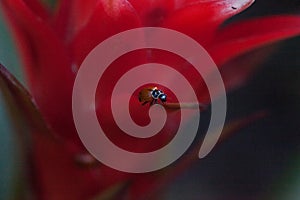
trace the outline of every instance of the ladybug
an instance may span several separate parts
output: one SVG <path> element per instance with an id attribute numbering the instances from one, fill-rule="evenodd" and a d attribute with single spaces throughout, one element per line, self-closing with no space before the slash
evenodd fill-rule
<path id="1" fill-rule="evenodd" d="M 160 90 L 156 87 L 146 87 L 148 88 L 143 88 L 139 93 L 139 101 L 144 103 L 141 104 L 144 105 L 148 103 L 150 103 L 150 105 L 157 103 L 158 99 L 163 103 L 165 103 L 167 100 L 167 96 L 164 92 Z"/>

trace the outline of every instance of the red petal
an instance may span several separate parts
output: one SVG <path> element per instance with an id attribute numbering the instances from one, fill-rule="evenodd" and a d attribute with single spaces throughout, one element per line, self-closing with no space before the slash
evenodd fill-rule
<path id="1" fill-rule="evenodd" d="M 97 6 L 98 1 L 100 0 L 92 0 L 86 1 L 82 0 L 72 1 L 67 0 L 63 0 L 59 2 L 57 13 L 55 15 L 54 24 L 55 30 L 56 28 L 58 35 L 59 33 L 62 37 L 63 38 L 70 39 L 73 35 L 85 25 L 93 13 Z"/>
<path id="2" fill-rule="evenodd" d="M 155 0 L 148 0 L 144 1 L 138 0 L 129 0 L 129 1 L 135 9 L 139 15 L 141 19 L 144 26 L 156 26 L 162 23 L 169 14 L 175 9 L 174 0 L 159 0 L 161 1 Z"/>
<path id="3" fill-rule="evenodd" d="M 162 26 L 176 30 L 186 34 L 195 39 L 203 45 L 207 44 L 210 40 L 215 35 L 215 31 L 221 23 L 230 17 L 242 11 L 251 5 L 255 1 L 251 0 L 228 0 L 216 1 L 212 0 L 210 1 L 184 1 L 181 6 L 185 6 L 171 14 L 164 22 Z"/>
<path id="4" fill-rule="evenodd" d="M 292 37 L 294 37 L 300 34 L 300 16 L 286 16 L 283 15 L 279 16 L 272 16 L 248 20 L 234 23 L 223 28 L 219 30 L 216 34 L 217 36 L 207 50 L 208 50 L 216 63 L 219 65 L 221 65 L 227 61 L 244 53 L 259 47 L 275 42 Z"/>
<path id="5" fill-rule="evenodd" d="M 72 53 L 73 51 L 75 63 L 79 65 L 90 51 L 97 45 L 104 40 L 109 37 L 115 34 L 129 29 L 138 27 L 140 26 L 140 22 L 138 17 L 134 10 L 128 2 L 124 0 L 116 0 L 107 2 L 103 0 L 99 2 L 94 12 L 90 18 L 88 22 L 82 29 L 75 37 L 70 46 Z"/>
<path id="6" fill-rule="evenodd" d="M 41 2 L 42 1 L 34 0 L 23 0 L 24 2 L 32 11 L 34 13 L 38 16 L 44 19 L 48 19 L 49 17 L 49 13 L 47 9 L 45 7 Z"/>

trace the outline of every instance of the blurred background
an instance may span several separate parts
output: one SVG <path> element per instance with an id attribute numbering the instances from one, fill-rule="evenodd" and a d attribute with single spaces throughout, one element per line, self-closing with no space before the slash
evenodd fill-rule
<path id="1" fill-rule="evenodd" d="M 163 198 L 169 200 L 185 199 L 196 200 L 200 199 L 209 200 L 234 199 L 253 200 L 261 199 L 284 200 L 300 200 L 300 47 L 300 36 L 283 42 L 276 46 L 276 50 L 273 55 L 266 60 L 249 81 L 242 87 L 228 94 L 228 111 L 227 120 L 236 119 L 260 108 L 267 108 L 271 110 L 271 114 L 267 117 L 251 124 L 226 140 L 212 151 L 206 158 L 199 160 L 187 170 L 175 178 L 173 182 L 163 189 Z M 13 199 L 21 178 L 22 164 L 19 159 L 16 137 L 13 132 L 2 97 L 0 92 L 0 200 Z M 300 13 L 300 0 L 274 1 L 256 0 L 256 3 L 244 12 L 229 20 L 228 23 L 239 19 L 265 15 L 285 13 Z M 19 57 L 14 47 L 13 41 L 0 13 L 0 62 L 8 68 L 20 81 L 26 85 L 20 66 Z"/>

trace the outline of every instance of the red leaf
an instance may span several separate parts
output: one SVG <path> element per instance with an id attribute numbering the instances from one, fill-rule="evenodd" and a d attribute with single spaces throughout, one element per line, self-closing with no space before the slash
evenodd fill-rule
<path id="1" fill-rule="evenodd" d="M 49 13 L 48 11 L 45 7 L 41 1 L 37 0 L 23 0 L 23 1 L 32 11 L 34 13 L 44 20 L 49 19 L 50 15 L 49 17 Z M 16 1 L 15 3 L 17 3 Z"/>
<path id="2" fill-rule="evenodd" d="M 63 0 L 58 2 L 59 3 L 57 11 L 54 17 L 54 21 L 53 26 L 56 30 L 58 34 L 60 34 L 63 38 L 67 40 L 71 39 L 74 35 L 76 33 L 84 26 L 85 26 L 91 16 L 94 12 L 96 8 L 99 1 L 97 0 L 91 0 L 87 1 L 81 0 L 71 1 L 67 0 Z"/>
<path id="3" fill-rule="evenodd" d="M 230 17 L 242 11 L 251 5 L 255 1 L 251 0 L 241 0 L 243 1 L 235 0 L 225 0 L 217 1 L 212 0 L 208 1 L 182 1 L 185 6 L 174 12 L 162 23 L 162 26 L 176 30 L 186 34 L 198 41 L 202 45 L 208 44 L 211 39 L 215 36 L 215 31 L 218 27 L 223 22 Z"/>
<path id="4" fill-rule="evenodd" d="M 246 20 L 234 23 L 227 26 L 217 31 L 216 36 L 211 45 L 207 48 L 216 63 L 219 65 L 221 65 L 233 58 L 244 53 L 259 47 L 279 41 L 285 39 L 297 36 L 300 34 L 300 16 L 287 16 L 282 15 L 278 16 L 273 16 L 265 17 L 254 19 Z"/>
<path id="5" fill-rule="evenodd" d="M 134 10 L 128 2 L 124 0 L 115 0 L 107 2 L 103 0 L 98 3 L 93 14 L 91 16 L 88 22 L 82 29 L 75 37 L 70 46 L 74 59 L 75 63 L 79 66 L 83 60 L 92 49 L 101 42 L 107 38 L 117 33 L 133 28 L 140 27 L 140 21 L 137 15 Z"/>
<path id="6" fill-rule="evenodd" d="M 153 0 L 148 0 L 144 1 L 138 0 L 129 0 L 129 1 L 135 9 L 136 11 L 139 15 L 144 26 L 157 26 L 161 24 L 168 16 L 172 12 L 174 11 L 175 7 L 175 5 L 174 0 L 159 0 L 161 1 Z"/>

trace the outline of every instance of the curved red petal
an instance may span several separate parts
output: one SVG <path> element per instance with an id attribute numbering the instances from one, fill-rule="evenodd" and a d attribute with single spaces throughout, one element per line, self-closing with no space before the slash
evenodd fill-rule
<path id="1" fill-rule="evenodd" d="M 244 53 L 259 47 L 275 42 L 292 37 L 298 36 L 300 33 L 300 16 L 292 15 L 282 15 L 278 16 L 271 16 L 247 20 L 234 23 L 223 28 L 217 31 L 216 36 L 212 43 L 207 50 L 209 51 L 215 62 L 219 65 L 223 64 L 227 61 Z"/>
<path id="2" fill-rule="evenodd" d="M 155 0 L 148 0 L 144 1 L 138 0 L 128 0 L 132 5 L 135 9 L 140 17 L 142 22 L 144 26 L 156 26 L 161 24 L 170 13 L 174 11 L 175 7 L 175 3 L 174 0 L 159 0 L 161 1 Z"/>
<path id="3" fill-rule="evenodd" d="M 49 12 L 41 2 L 42 1 L 34 0 L 23 0 L 23 1 L 32 11 L 33 12 L 38 16 L 46 20 L 47 19 L 49 19 L 50 15 L 49 17 Z"/>
<path id="4" fill-rule="evenodd" d="M 117 0 L 109 1 L 109 3 L 105 2 L 108 0 L 104 0 L 99 2 L 94 12 L 87 23 L 74 38 L 70 45 L 70 49 L 73 53 L 73 57 L 76 64 L 80 65 L 83 60 L 92 49 L 101 42 L 107 38 L 117 33 L 133 28 L 140 27 L 140 21 L 137 15 L 131 5 L 127 1 L 123 0 Z"/>
<path id="5" fill-rule="evenodd" d="M 31 7 L 22 0 L 4 0 L 0 3 L 3 5 L 4 9 L 11 13 L 12 15 L 20 18 L 21 20 L 23 17 L 23 21 L 25 21 L 27 22 L 26 26 L 30 26 L 27 28 L 33 28 L 32 31 L 35 28 L 40 28 L 36 26 L 41 26 L 42 22 L 46 23 L 43 21 L 43 17 L 42 17 L 37 13 L 35 13 L 35 10 L 31 9 Z"/>
<path id="6" fill-rule="evenodd" d="M 53 25 L 55 28 L 58 34 L 59 34 L 63 37 L 61 38 L 69 39 L 79 30 L 86 24 L 96 8 L 97 4 L 100 0 L 92 0 L 86 1 L 82 0 L 72 1 L 67 0 L 63 0 L 59 2 L 57 12 L 55 13 Z"/>
<path id="7" fill-rule="evenodd" d="M 195 39 L 203 45 L 208 44 L 210 40 L 214 37 L 216 30 L 220 24 L 230 17 L 242 11 L 251 5 L 255 0 L 223 0 L 219 1 L 211 0 L 209 1 L 184 1 L 181 6 L 184 6 L 171 14 L 164 22 L 162 26 L 176 30 L 186 34 Z"/>

